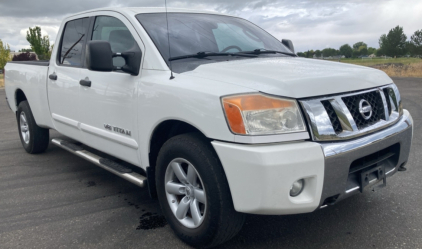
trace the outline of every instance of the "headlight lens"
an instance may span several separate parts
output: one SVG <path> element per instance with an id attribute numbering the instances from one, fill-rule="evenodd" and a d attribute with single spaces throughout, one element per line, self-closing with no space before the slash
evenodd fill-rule
<path id="1" fill-rule="evenodd" d="M 233 133 L 245 135 L 253 135 L 276 134 L 306 131 L 301 113 L 295 100 L 271 97 L 261 94 L 250 94 L 244 95 L 230 96 L 222 98 L 223 105 L 228 123 Z"/>

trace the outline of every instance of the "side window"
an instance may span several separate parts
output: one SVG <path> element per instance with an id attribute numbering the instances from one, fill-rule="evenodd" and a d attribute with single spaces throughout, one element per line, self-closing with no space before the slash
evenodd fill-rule
<path id="1" fill-rule="evenodd" d="M 120 53 L 128 51 L 132 49 L 136 50 L 140 50 L 135 40 L 129 30 L 125 25 L 125 24 L 118 19 L 114 17 L 106 16 L 97 16 L 95 22 L 92 36 L 92 40 L 103 40 L 109 42 L 113 53 Z M 120 57 L 114 57 L 113 60 L 113 65 L 117 67 L 122 67 L 125 63 L 124 59 Z"/>
<path id="2" fill-rule="evenodd" d="M 83 63 L 82 57 L 84 50 L 84 45 L 86 41 L 87 30 L 89 26 L 89 18 L 83 18 L 81 19 L 73 20 L 66 23 L 62 39 L 60 51 L 59 64 L 75 66 L 80 67 Z"/>

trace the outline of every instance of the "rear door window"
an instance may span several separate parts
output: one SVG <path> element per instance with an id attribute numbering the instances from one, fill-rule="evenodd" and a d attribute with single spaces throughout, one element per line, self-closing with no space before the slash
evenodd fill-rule
<path id="1" fill-rule="evenodd" d="M 59 50 L 59 64 L 78 67 L 82 67 L 83 63 L 83 56 L 85 52 L 85 46 L 87 34 L 87 31 L 89 27 L 89 18 L 83 18 L 81 19 L 73 20 L 66 23 L 66 24 L 62 38 L 61 46 Z"/>

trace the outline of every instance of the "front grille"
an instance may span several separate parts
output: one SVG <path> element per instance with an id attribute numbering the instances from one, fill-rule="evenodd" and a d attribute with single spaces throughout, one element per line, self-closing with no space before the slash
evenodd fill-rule
<path id="1" fill-rule="evenodd" d="M 309 123 L 312 139 L 316 141 L 337 141 L 350 139 L 360 137 L 393 124 L 401 117 L 399 110 L 401 99 L 397 87 L 393 84 L 385 86 L 358 92 L 341 93 L 336 95 L 317 97 L 299 100 Z M 362 102 L 362 107 L 366 112 L 360 113 L 359 108 L 360 102 Z M 369 116 L 369 104 L 373 112 Z"/>
<path id="2" fill-rule="evenodd" d="M 361 129 L 371 125 L 377 122 L 381 119 L 385 119 L 385 115 L 383 102 L 379 91 L 374 91 L 365 93 L 354 95 L 342 98 L 345 104 L 349 110 L 358 128 Z M 364 119 L 359 111 L 359 102 L 363 99 L 368 101 L 372 108 L 372 116 L 367 120 Z"/>
<path id="3" fill-rule="evenodd" d="M 330 102 L 331 101 L 325 100 L 321 102 L 326 110 L 332 124 L 334 130 L 337 134 L 343 131 L 341 124 L 337 115 Z"/>

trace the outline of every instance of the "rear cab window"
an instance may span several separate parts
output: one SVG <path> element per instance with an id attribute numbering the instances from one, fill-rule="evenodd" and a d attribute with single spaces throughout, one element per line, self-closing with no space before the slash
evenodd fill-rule
<path id="1" fill-rule="evenodd" d="M 59 50 L 58 59 L 58 64 L 63 65 L 77 67 L 82 67 L 84 63 L 85 46 L 87 38 L 87 31 L 89 27 L 89 18 L 82 18 L 67 22 L 65 26 Z"/>

